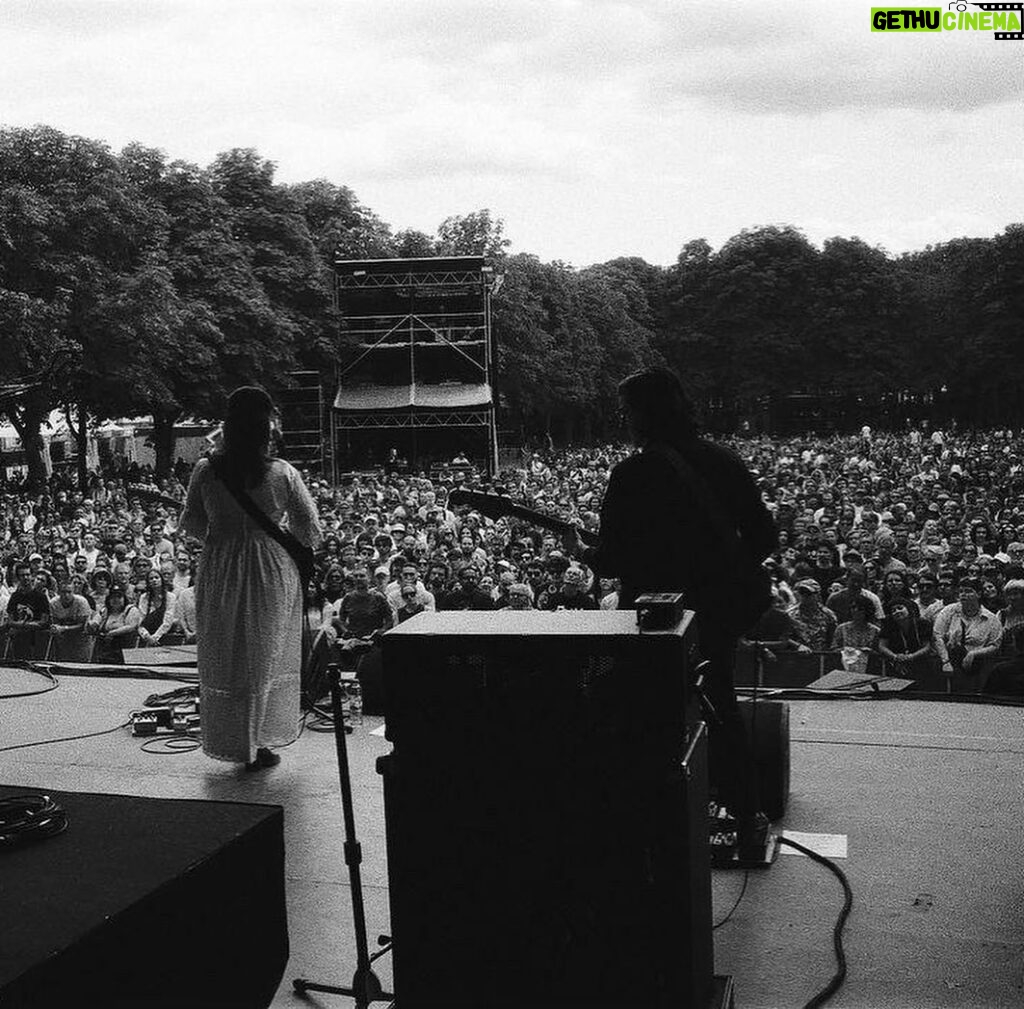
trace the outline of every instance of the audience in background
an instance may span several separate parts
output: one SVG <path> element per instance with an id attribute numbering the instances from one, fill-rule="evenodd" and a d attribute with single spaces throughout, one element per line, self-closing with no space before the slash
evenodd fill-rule
<path id="1" fill-rule="evenodd" d="M 780 531 L 780 547 L 766 564 L 772 574 L 777 614 L 763 628 L 780 650 L 832 651 L 845 647 L 877 654 L 906 673 L 939 662 L 948 682 L 979 690 L 981 669 L 996 657 L 1017 662 L 1016 634 L 1024 621 L 1024 433 L 1007 431 L 911 431 L 899 433 L 874 432 L 868 441 L 858 436 L 755 437 L 724 439 L 750 467 Z M 350 474 L 336 484 L 304 473 L 327 533 L 311 587 L 314 620 L 345 635 L 381 629 L 433 609 L 574 609 L 615 607 L 615 583 L 594 584 L 592 572 L 569 562 L 554 535 L 518 518 L 491 519 L 448 502 L 455 488 L 492 491 L 540 512 L 594 531 L 610 470 L 629 450 L 621 445 L 524 454 L 519 464 L 488 478 L 465 465 L 418 473 L 384 472 Z M 190 587 L 202 546 L 178 531 L 176 510 L 131 495 L 127 484 L 145 482 L 163 494 L 183 499 L 187 466 L 158 487 L 146 471 L 123 472 L 121 465 L 93 476 L 86 494 L 58 473 L 44 493 L 30 494 L 16 483 L 0 484 L 0 603 L 4 624 L 0 645 L 11 658 L 86 651 L 75 635 L 83 601 L 90 609 L 88 644 L 147 645 L 194 639 L 194 600 Z M 635 521 L 658 523 L 656 505 Z M 965 626 L 966 654 L 957 649 L 960 624 Z"/>

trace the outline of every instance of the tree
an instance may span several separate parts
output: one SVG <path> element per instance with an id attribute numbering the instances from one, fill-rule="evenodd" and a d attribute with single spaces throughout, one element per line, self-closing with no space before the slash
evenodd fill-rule
<path id="1" fill-rule="evenodd" d="M 174 426 L 186 412 L 205 417 L 218 416 L 230 391 L 239 384 L 260 383 L 272 388 L 283 385 L 299 354 L 323 341 L 328 313 L 326 284 L 299 205 L 273 181 L 273 166 L 251 151 L 225 153 L 208 172 L 186 162 L 168 162 L 162 152 L 131 145 L 120 155 L 125 170 L 146 197 L 169 221 L 163 252 L 164 273 L 150 279 L 149 303 L 163 306 L 163 331 L 152 330 L 151 380 L 144 386 L 153 420 L 158 475 L 166 475 L 174 461 Z"/>
<path id="2" fill-rule="evenodd" d="M 497 351 L 497 371 L 500 402 L 524 436 L 539 415 L 548 411 L 552 402 L 547 382 L 549 375 L 548 363 L 553 341 L 547 327 L 548 320 L 542 301 L 542 279 L 544 267 L 536 257 L 523 254 L 509 257 L 505 263 L 503 283 L 493 302 L 493 322 Z"/>
<path id="3" fill-rule="evenodd" d="M 401 258 L 428 258 L 438 255 L 435 240 L 425 233 L 412 229 L 405 229 L 395 234 L 392 248 L 394 257 Z"/>
<path id="4" fill-rule="evenodd" d="M 590 433 L 605 437 L 619 433 L 617 386 L 622 379 L 640 368 L 665 362 L 655 347 L 655 328 L 661 309 L 664 271 L 637 258 L 629 258 L 594 266 L 580 272 L 578 279 L 580 307 L 593 329 L 598 356 L 594 387 L 594 399 L 587 412 L 586 423 Z"/>
<path id="5" fill-rule="evenodd" d="M 503 258 L 511 241 L 504 236 L 504 222 L 499 218 L 492 218 L 489 208 L 462 215 L 446 218 L 438 228 L 436 247 L 438 256 L 466 256 L 471 255 Z"/>
<path id="6" fill-rule="evenodd" d="M 324 208 L 331 191 L 328 183 L 317 183 L 318 201 L 306 190 L 307 204 L 303 204 L 290 188 L 273 183 L 274 165 L 251 150 L 235 150 L 219 155 L 208 173 L 214 193 L 227 204 L 231 235 L 241 246 L 246 271 L 252 282 L 244 327 L 218 315 L 225 340 L 222 352 L 225 372 L 241 381 L 259 381 L 272 390 L 288 383 L 287 374 L 302 361 L 313 367 L 330 360 L 337 351 L 336 317 L 331 309 L 330 272 L 318 252 L 307 222 L 309 213 L 330 232 L 331 219 Z M 333 194 L 342 203 L 342 191 Z"/>
<path id="7" fill-rule="evenodd" d="M 394 254 L 394 244 L 389 227 L 374 213 L 360 204 L 353 192 L 348 187 L 336 185 L 324 178 L 285 187 L 285 192 L 294 200 L 304 216 L 309 234 L 316 248 L 323 266 L 330 271 L 336 257 L 344 259 L 386 258 Z"/>
<path id="8" fill-rule="evenodd" d="M 152 318 L 151 291 L 142 279 L 159 270 L 165 219 L 142 199 L 106 146 L 43 126 L 0 131 L 0 301 L 5 321 L 4 339 L 11 344 L 6 360 L 13 362 L 12 377 L 44 379 L 10 414 L 24 442 L 31 481 L 38 484 L 44 476 L 39 429 L 50 410 L 64 403 L 100 405 L 96 382 L 111 376 L 105 365 L 113 345 L 111 319 L 127 320 L 136 311 Z M 129 347 L 119 366 L 142 357 Z"/>
<path id="9" fill-rule="evenodd" d="M 902 274 L 882 249 L 871 247 L 857 238 L 849 239 L 836 237 L 826 240 L 818 265 L 815 352 L 807 355 L 806 376 L 811 387 L 874 398 L 881 394 L 905 389 L 913 382 L 919 366 L 908 335 Z"/>
<path id="10" fill-rule="evenodd" d="M 662 344 L 667 359 L 702 390 L 705 405 L 729 412 L 750 407 L 762 397 L 793 391 L 805 385 L 807 360 L 815 352 L 817 251 L 796 228 L 774 226 L 740 232 L 714 254 L 703 240 L 687 245 L 669 276 L 666 332 Z"/>

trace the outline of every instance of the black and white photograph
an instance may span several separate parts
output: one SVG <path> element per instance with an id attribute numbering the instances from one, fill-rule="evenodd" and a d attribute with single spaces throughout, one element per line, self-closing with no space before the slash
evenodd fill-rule
<path id="1" fill-rule="evenodd" d="M 1024 2 L 886 8 L 848 0 L 3 0 L 0 20 L 0 1004 L 11 1009 L 645 1009 L 1018 1009 L 1024 1002 L 1024 84 Z"/>

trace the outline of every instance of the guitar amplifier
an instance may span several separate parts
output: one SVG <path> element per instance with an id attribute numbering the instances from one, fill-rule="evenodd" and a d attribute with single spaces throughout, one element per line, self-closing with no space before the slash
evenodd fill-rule
<path id="1" fill-rule="evenodd" d="M 394 750 L 377 764 L 383 777 L 396 1000 L 406 1009 L 447 1006 L 498 1009 L 552 1006 L 704 1006 L 712 985 L 711 897 L 707 818 L 706 730 L 687 717 L 687 662 L 691 639 L 691 614 L 665 632 L 639 632 L 632 611 L 531 612 L 422 613 L 383 636 L 383 664 L 387 733 Z"/>

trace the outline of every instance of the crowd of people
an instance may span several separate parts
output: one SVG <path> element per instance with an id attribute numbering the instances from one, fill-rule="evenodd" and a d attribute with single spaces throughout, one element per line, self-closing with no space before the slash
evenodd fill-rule
<path id="1" fill-rule="evenodd" d="M 750 635 L 774 651 L 835 652 L 852 668 L 863 668 L 865 657 L 880 656 L 914 680 L 934 676 L 957 689 L 978 689 L 982 667 L 1006 693 L 1020 690 L 1024 627 L 1024 432 L 916 429 L 880 434 L 867 428 L 851 436 L 748 437 L 727 439 L 753 473 L 779 530 L 779 548 L 769 559 L 775 604 Z M 618 583 L 602 580 L 567 554 L 559 536 L 523 519 L 489 518 L 448 500 L 453 489 L 495 491 L 535 510 L 595 531 L 610 470 L 630 449 L 611 445 L 523 455 L 522 462 L 490 479 L 463 464 L 427 473 L 376 472 L 347 475 L 335 486 L 317 474 L 302 473 L 318 510 L 324 534 L 310 591 L 309 621 L 334 640 L 369 639 L 425 610 L 570 609 L 615 608 Z M 133 493 L 139 483 L 183 501 L 188 474 L 183 468 L 157 488 L 146 471 L 120 469 L 95 473 L 85 493 L 57 475 L 43 494 L 9 483 L 2 488 L 0 612 L 5 616 L 4 654 L 10 657 L 117 663 L 124 649 L 195 640 L 194 578 L 203 545 L 178 527 L 178 509 Z M 659 523 L 656 506 L 635 515 L 637 523 Z"/>

